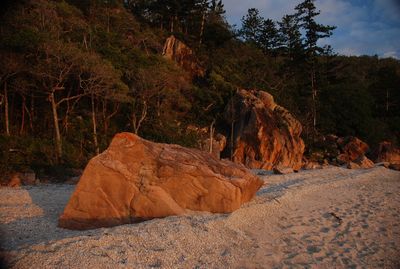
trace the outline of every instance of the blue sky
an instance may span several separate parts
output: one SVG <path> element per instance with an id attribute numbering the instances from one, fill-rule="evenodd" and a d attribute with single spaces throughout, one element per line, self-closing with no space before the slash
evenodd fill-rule
<path id="1" fill-rule="evenodd" d="M 316 8 L 322 11 L 317 20 L 321 23 L 337 26 L 332 37 L 321 41 L 321 44 L 330 44 L 337 53 L 345 55 L 373 55 L 377 54 L 381 57 L 394 57 L 400 59 L 400 0 L 315 0 Z M 240 21 L 243 15 L 247 14 L 247 9 L 253 7 L 259 9 L 262 17 L 278 20 L 285 14 L 290 14 L 294 12 L 294 7 L 303 0 L 223 0 L 226 11 L 226 18 L 230 24 L 235 24 L 240 27 Z"/>

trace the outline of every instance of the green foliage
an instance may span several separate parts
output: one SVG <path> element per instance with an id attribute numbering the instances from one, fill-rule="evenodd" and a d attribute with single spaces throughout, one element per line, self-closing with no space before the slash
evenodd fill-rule
<path id="1" fill-rule="evenodd" d="M 293 112 L 304 126 L 304 136 L 307 141 L 313 141 L 313 132 L 317 131 L 321 134 L 356 135 L 372 144 L 388 139 L 394 142 L 400 138 L 400 64 L 398 60 L 373 57 L 347 57 L 335 56 L 325 48 L 318 46 L 318 40 L 331 36 L 334 27 L 318 24 L 315 19 L 319 14 L 312 0 L 305 0 L 296 7 L 295 14 L 285 15 L 279 23 L 260 16 L 256 9 L 250 9 L 243 19 L 240 39 L 224 19 L 223 2 L 198 0 L 184 1 L 135 0 L 129 1 L 69 1 L 28 0 L 14 3 L 2 16 L 2 28 L 0 32 L 0 106 L 1 110 L 0 173 L 33 169 L 40 175 L 47 174 L 58 177 L 74 174 L 72 168 L 81 168 L 99 151 L 105 150 L 115 133 L 123 131 L 136 132 L 143 137 L 158 142 L 175 143 L 192 147 L 197 146 L 199 138 L 195 132 L 188 131 L 188 126 L 205 127 L 215 121 L 217 130 L 226 134 L 228 130 L 222 120 L 224 109 L 238 88 L 261 89 L 270 92 L 278 103 Z M 205 77 L 193 77 L 173 62 L 165 59 L 161 55 L 165 39 L 172 33 L 191 47 L 205 70 Z M 55 129 L 58 124 L 62 155 L 57 158 Z M 9 136 L 6 130 L 6 100 L 8 107 Z M 314 113 L 317 119 L 316 130 L 312 130 Z M 51 105 L 52 97 L 55 102 L 56 114 Z"/>
<path id="2" fill-rule="evenodd" d="M 317 23 L 315 19 L 319 14 L 320 16 L 320 11 L 317 11 L 315 5 L 315 0 L 304 0 L 303 2 L 297 5 L 295 9 L 297 12 L 295 15 L 296 19 L 299 23 L 300 26 L 304 29 L 305 33 L 304 44 L 306 51 L 309 56 L 314 56 L 318 54 L 323 52 L 323 49 L 316 44 L 322 38 L 326 38 L 331 36 L 333 30 L 337 27 L 331 26 L 327 26 Z"/>
<path id="3" fill-rule="evenodd" d="M 1 39 L 1 47 L 4 49 L 12 50 L 16 52 L 30 51 L 34 51 L 37 48 L 40 43 L 41 39 L 41 35 L 37 32 L 32 29 L 26 28 L 28 29 L 21 29 L 13 32 Z"/>
<path id="4" fill-rule="evenodd" d="M 16 136 L 10 137 L 1 134 L 0 139 L 0 146 L 1 150 L 0 157 L 2 161 L 0 163 L 0 173 L 3 175 L 9 172 L 18 171 L 23 172 L 31 170 L 38 170 L 38 168 L 55 164 L 54 161 L 54 147 L 52 139 L 28 137 L 20 137 Z"/>

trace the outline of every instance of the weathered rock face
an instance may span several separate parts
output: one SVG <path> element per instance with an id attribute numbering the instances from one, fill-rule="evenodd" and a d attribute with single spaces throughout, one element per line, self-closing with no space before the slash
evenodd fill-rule
<path id="1" fill-rule="evenodd" d="M 159 144 L 150 142 L 130 133 L 122 133 L 115 136 L 107 150 L 90 161 L 78 183 L 77 187 L 59 220 L 59 226 L 71 229 L 87 229 L 119 225 L 153 218 L 184 214 L 186 209 L 197 211 L 206 211 L 218 213 L 231 212 L 239 208 L 241 204 L 250 200 L 263 183 L 259 178 L 253 175 L 243 166 L 227 161 L 221 161 L 200 150 L 186 148 L 176 145 Z"/>
<path id="2" fill-rule="evenodd" d="M 392 143 L 385 141 L 380 143 L 378 148 L 376 152 L 374 154 L 376 158 L 376 162 L 387 162 L 391 164 L 400 164 L 400 148 L 398 148 L 394 147 Z"/>
<path id="3" fill-rule="evenodd" d="M 274 174 L 278 174 L 283 175 L 292 173 L 295 171 L 292 168 L 288 167 L 277 166 L 273 168 L 273 170 Z"/>
<path id="4" fill-rule="evenodd" d="M 9 187 L 17 188 L 18 187 L 22 186 L 22 182 L 20 178 L 17 174 L 14 174 L 11 178 L 8 184 L 6 185 Z"/>
<path id="5" fill-rule="evenodd" d="M 338 156 L 339 159 L 345 161 L 345 162 L 354 161 L 359 158 L 365 155 L 369 149 L 369 145 L 364 142 L 356 137 L 349 136 L 349 137 L 344 138 L 340 138 L 336 141 L 341 149 L 341 155 Z"/>
<path id="6" fill-rule="evenodd" d="M 226 136 L 225 136 L 220 133 L 216 133 L 215 135 L 215 128 L 211 135 L 210 131 L 210 127 L 209 126 L 201 128 L 193 125 L 189 125 L 186 129 L 188 133 L 195 133 L 198 139 L 197 143 L 196 148 L 200 149 L 200 150 L 208 152 L 218 159 L 222 158 L 221 157 L 221 152 L 225 149 L 227 141 L 227 140 Z"/>
<path id="7" fill-rule="evenodd" d="M 400 171 L 400 163 L 392 163 L 394 164 L 390 164 L 389 167 L 391 169 L 398 171 Z"/>
<path id="8" fill-rule="evenodd" d="M 318 163 L 319 162 L 309 161 L 305 161 L 307 162 L 303 162 L 303 164 L 302 169 L 307 170 L 322 169 L 323 167 L 324 166 Z"/>
<path id="9" fill-rule="evenodd" d="M 163 56 L 166 58 L 174 61 L 185 70 L 189 72 L 194 76 L 203 77 L 205 72 L 203 68 L 199 64 L 197 59 L 190 48 L 185 44 L 179 40 L 175 38 L 172 34 L 166 41 L 163 50 Z"/>
<path id="10" fill-rule="evenodd" d="M 284 167 L 290 167 L 296 170 L 300 169 L 302 165 L 302 158 L 304 151 L 304 143 L 300 136 L 302 129 L 300 122 L 295 119 L 286 109 L 276 104 L 272 96 L 266 92 L 254 90 L 239 90 L 228 105 L 225 112 L 225 119 L 230 126 L 233 121 L 233 141 L 228 141 L 228 146 L 226 151 L 229 156 L 232 150 L 233 161 L 239 163 L 244 163 L 248 168 L 270 170 L 278 165 Z M 230 145 L 233 144 L 233 149 Z"/>
<path id="11" fill-rule="evenodd" d="M 217 134 L 212 140 L 212 146 L 211 144 L 211 140 L 210 138 L 206 138 L 206 139 L 200 141 L 200 149 L 204 151 L 210 152 L 212 155 L 218 159 L 220 159 L 220 155 L 226 146 L 226 141 L 227 143 L 226 137 L 221 134 Z M 211 148 L 211 153 L 210 151 Z"/>
<path id="12" fill-rule="evenodd" d="M 309 153 L 308 158 L 305 163 L 304 167 L 306 167 L 307 162 L 317 162 L 321 164 L 324 162 L 334 165 L 346 165 L 349 169 L 370 168 L 374 166 L 373 162 L 365 156 L 369 149 L 369 146 L 364 142 L 356 137 L 351 136 L 345 137 L 338 137 L 334 135 L 328 135 L 326 136 L 322 136 L 318 138 L 313 147 L 313 151 Z"/>
<path id="13" fill-rule="evenodd" d="M 15 173 L 11 175 L 9 180 L 8 181 L 7 186 L 10 187 L 19 187 L 23 185 L 34 185 L 38 183 L 39 182 L 37 178 L 36 180 L 36 174 L 33 172 L 27 172 L 23 173 Z"/>
<path id="14" fill-rule="evenodd" d="M 347 168 L 350 169 L 366 169 L 374 167 L 375 165 L 371 160 L 364 156 L 362 156 L 353 161 L 349 161 L 347 164 Z"/>

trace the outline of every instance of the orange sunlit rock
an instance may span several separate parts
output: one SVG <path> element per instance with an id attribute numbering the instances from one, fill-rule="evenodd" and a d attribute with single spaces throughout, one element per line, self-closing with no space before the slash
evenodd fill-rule
<path id="1" fill-rule="evenodd" d="M 206 211 L 218 213 L 224 213 L 231 212 L 239 208 L 241 204 L 250 200 L 263 183 L 259 178 L 253 175 L 243 166 L 229 161 L 219 160 L 206 152 L 195 149 L 190 149 L 175 145 L 161 144 L 150 142 L 130 133 L 121 133 L 114 137 L 108 149 L 101 154 L 93 158 L 86 167 L 77 187 L 59 220 L 59 226 L 71 229 L 86 229 L 119 225 L 153 218 L 184 214 L 187 209 L 197 211 Z"/>

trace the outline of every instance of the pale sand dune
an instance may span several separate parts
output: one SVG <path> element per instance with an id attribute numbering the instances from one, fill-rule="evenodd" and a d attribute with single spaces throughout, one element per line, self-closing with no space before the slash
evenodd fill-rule
<path id="1" fill-rule="evenodd" d="M 137 224 L 80 232 L 56 228 L 57 220 L 75 186 L 65 185 L 52 185 L 12 189 L 6 188 L 0 189 L 0 223 L 2 255 L 12 268 L 294 268 L 400 268 L 400 173 L 380 167 L 367 170 L 350 170 L 334 167 L 321 170 L 308 171 L 287 175 L 269 175 L 263 176 L 266 183 L 255 199 L 232 214 L 220 214 L 194 213 L 188 216 L 159 219 Z"/>

